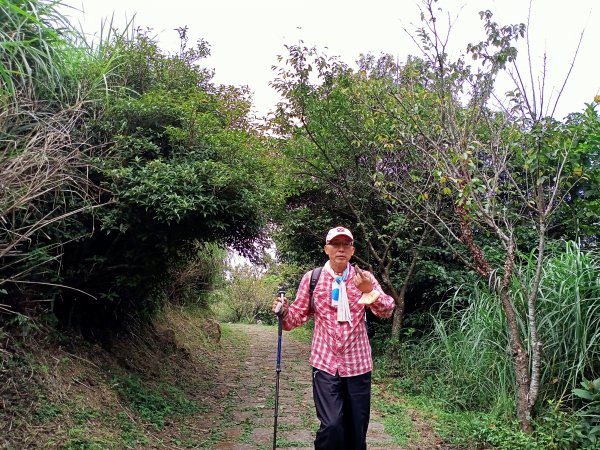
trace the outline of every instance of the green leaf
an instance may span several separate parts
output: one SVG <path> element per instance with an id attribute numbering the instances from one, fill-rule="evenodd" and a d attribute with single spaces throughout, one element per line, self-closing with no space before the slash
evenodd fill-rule
<path id="1" fill-rule="evenodd" d="M 587 390 L 579 389 L 573 389 L 573 393 L 577 396 L 584 399 L 591 400 L 589 401 L 593 400 L 593 396 L 591 392 Z"/>

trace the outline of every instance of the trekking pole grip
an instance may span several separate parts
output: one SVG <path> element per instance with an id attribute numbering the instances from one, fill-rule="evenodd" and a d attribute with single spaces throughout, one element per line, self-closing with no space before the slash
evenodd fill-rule
<path id="1" fill-rule="evenodd" d="M 278 291 L 277 294 L 279 301 L 275 309 L 275 313 L 278 317 L 280 321 L 281 321 L 283 313 L 283 304 L 285 297 L 285 290 L 282 286 Z"/>

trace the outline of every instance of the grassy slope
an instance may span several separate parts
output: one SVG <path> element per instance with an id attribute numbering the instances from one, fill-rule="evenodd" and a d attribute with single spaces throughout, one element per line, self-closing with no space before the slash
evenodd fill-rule
<path id="1" fill-rule="evenodd" d="M 217 413 L 218 401 L 212 395 L 214 388 L 210 354 L 218 346 L 209 338 L 211 327 L 181 311 L 170 310 L 152 327 L 141 327 L 130 334 L 114 336 L 102 346 L 85 341 L 78 336 L 69 334 L 33 332 L 17 341 L 4 336 L 0 372 L 3 381 L 0 390 L 2 401 L 0 412 L 0 448 L 126 448 L 201 445 L 210 424 L 196 422 L 192 419 L 197 412 Z"/>

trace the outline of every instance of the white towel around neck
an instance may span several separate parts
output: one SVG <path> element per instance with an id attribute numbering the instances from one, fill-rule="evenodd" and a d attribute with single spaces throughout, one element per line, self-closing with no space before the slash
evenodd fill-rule
<path id="1" fill-rule="evenodd" d="M 336 275 L 331 266 L 329 261 L 327 261 L 324 266 L 324 270 L 331 275 L 334 279 L 332 286 L 332 294 L 334 290 L 339 288 L 339 296 L 337 300 L 334 300 L 333 295 L 332 296 L 332 305 L 337 306 L 337 318 L 338 322 L 351 322 L 351 316 L 348 298 L 346 288 L 346 280 L 348 279 L 350 270 L 350 265 L 348 264 L 342 276 Z"/>

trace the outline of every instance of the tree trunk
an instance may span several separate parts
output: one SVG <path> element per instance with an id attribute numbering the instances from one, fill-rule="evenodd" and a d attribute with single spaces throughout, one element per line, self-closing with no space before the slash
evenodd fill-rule
<path id="1" fill-rule="evenodd" d="M 507 318 L 507 324 L 509 333 L 513 365 L 515 373 L 517 389 L 516 396 L 517 417 L 523 431 L 529 433 L 533 432 L 531 421 L 531 416 L 532 406 L 529 401 L 530 380 L 529 367 L 529 355 L 525 349 L 519 332 L 516 315 L 513 308 L 510 300 L 508 291 L 503 289 L 501 293 L 501 300 L 504 312 Z"/>
<path id="2" fill-rule="evenodd" d="M 532 406 L 529 400 L 531 376 L 530 378 L 529 356 L 523 344 L 518 324 L 517 315 L 510 297 L 510 285 L 514 269 L 515 243 L 511 237 L 508 246 L 504 266 L 504 274 L 500 284 L 500 298 L 503 309 L 506 316 L 511 348 L 511 353 L 515 375 L 517 388 L 516 397 L 517 417 L 523 430 L 527 433 L 533 433 L 533 428 L 531 422 L 531 416 Z"/>
<path id="3" fill-rule="evenodd" d="M 394 297 L 396 307 L 395 308 L 393 318 L 391 334 L 393 340 L 397 341 L 399 338 L 405 311 L 405 300 L 407 288 L 410 281 L 411 280 L 415 270 L 417 261 L 420 257 L 420 249 L 425 239 L 427 229 L 425 229 L 422 234 L 420 240 L 412 254 L 412 256 L 408 271 L 403 281 L 402 288 L 396 297 Z"/>
<path id="4" fill-rule="evenodd" d="M 516 244 L 512 235 L 497 233 L 507 245 L 507 252 L 504 264 L 504 275 L 497 288 L 503 310 L 506 317 L 511 349 L 511 354 L 516 381 L 516 397 L 517 417 L 523 430 L 528 433 L 534 432 L 531 422 L 531 413 L 533 406 L 529 399 L 531 379 L 529 369 L 529 356 L 523 344 L 519 330 L 517 316 L 510 297 L 510 283 L 513 275 Z M 467 247 L 475 262 L 477 272 L 488 282 L 493 275 L 489 263 L 482 250 L 475 244 L 468 216 L 464 207 L 458 206 L 457 211 L 460 218 L 461 240 Z"/>
<path id="5" fill-rule="evenodd" d="M 392 336 L 394 336 L 393 332 L 394 326 L 401 327 L 404 315 L 405 306 L 404 301 L 404 296 L 397 292 L 389 276 L 389 273 L 387 269 L 382 270 L 381 277 L 382 275 L 382 283 L 385 287 L 390 296 L 394 299 L 395 307 L 393 314 L 392 325 Z"/>
<path id="6" fill-rule="evenodd" d="M 401 292 L 394 300 L 395 302 L 395 307 L 393 315 L 391 335 L 394 340 L 398 340 L 400 335 L 400 331 L 402 327 L 402 324 L 404 316 L 405 307 L 405 303 L 404 286 Z"/>
<path id="7" fill-rule="evenodd" d="M 414 273 L 416 262 L 420 255 L 419 251 L 414 251 L 408 271 L 403 281 L 402 287 L 396 298 L 394 298 L 396 307 L 395 308 L 393 318 L 391 334 L 394 340 L 399 340 L 405 309 L 405 298 L 408 285 Z"/>
<path id="8" fill-rule="evenodd" d="M 531 410 L 536 406 L 539 391 L 541 360 L 542 356 L 541 353 L 543 345 L 540 339 L 538 331 L 537 312 L 536 303 L 543 270 L 545 247 L 546 228 L 545 215 L 541 213 L 539 221 L 539 237 L 536 270 L 532 284 L 529 291 L 528 300 L 528 314 L 531 344 L 531 379 L 528 400 Z M 538 207 L 540 211 L 544 211 L 543 197 L 541 190 L 538 202 Z"/>

